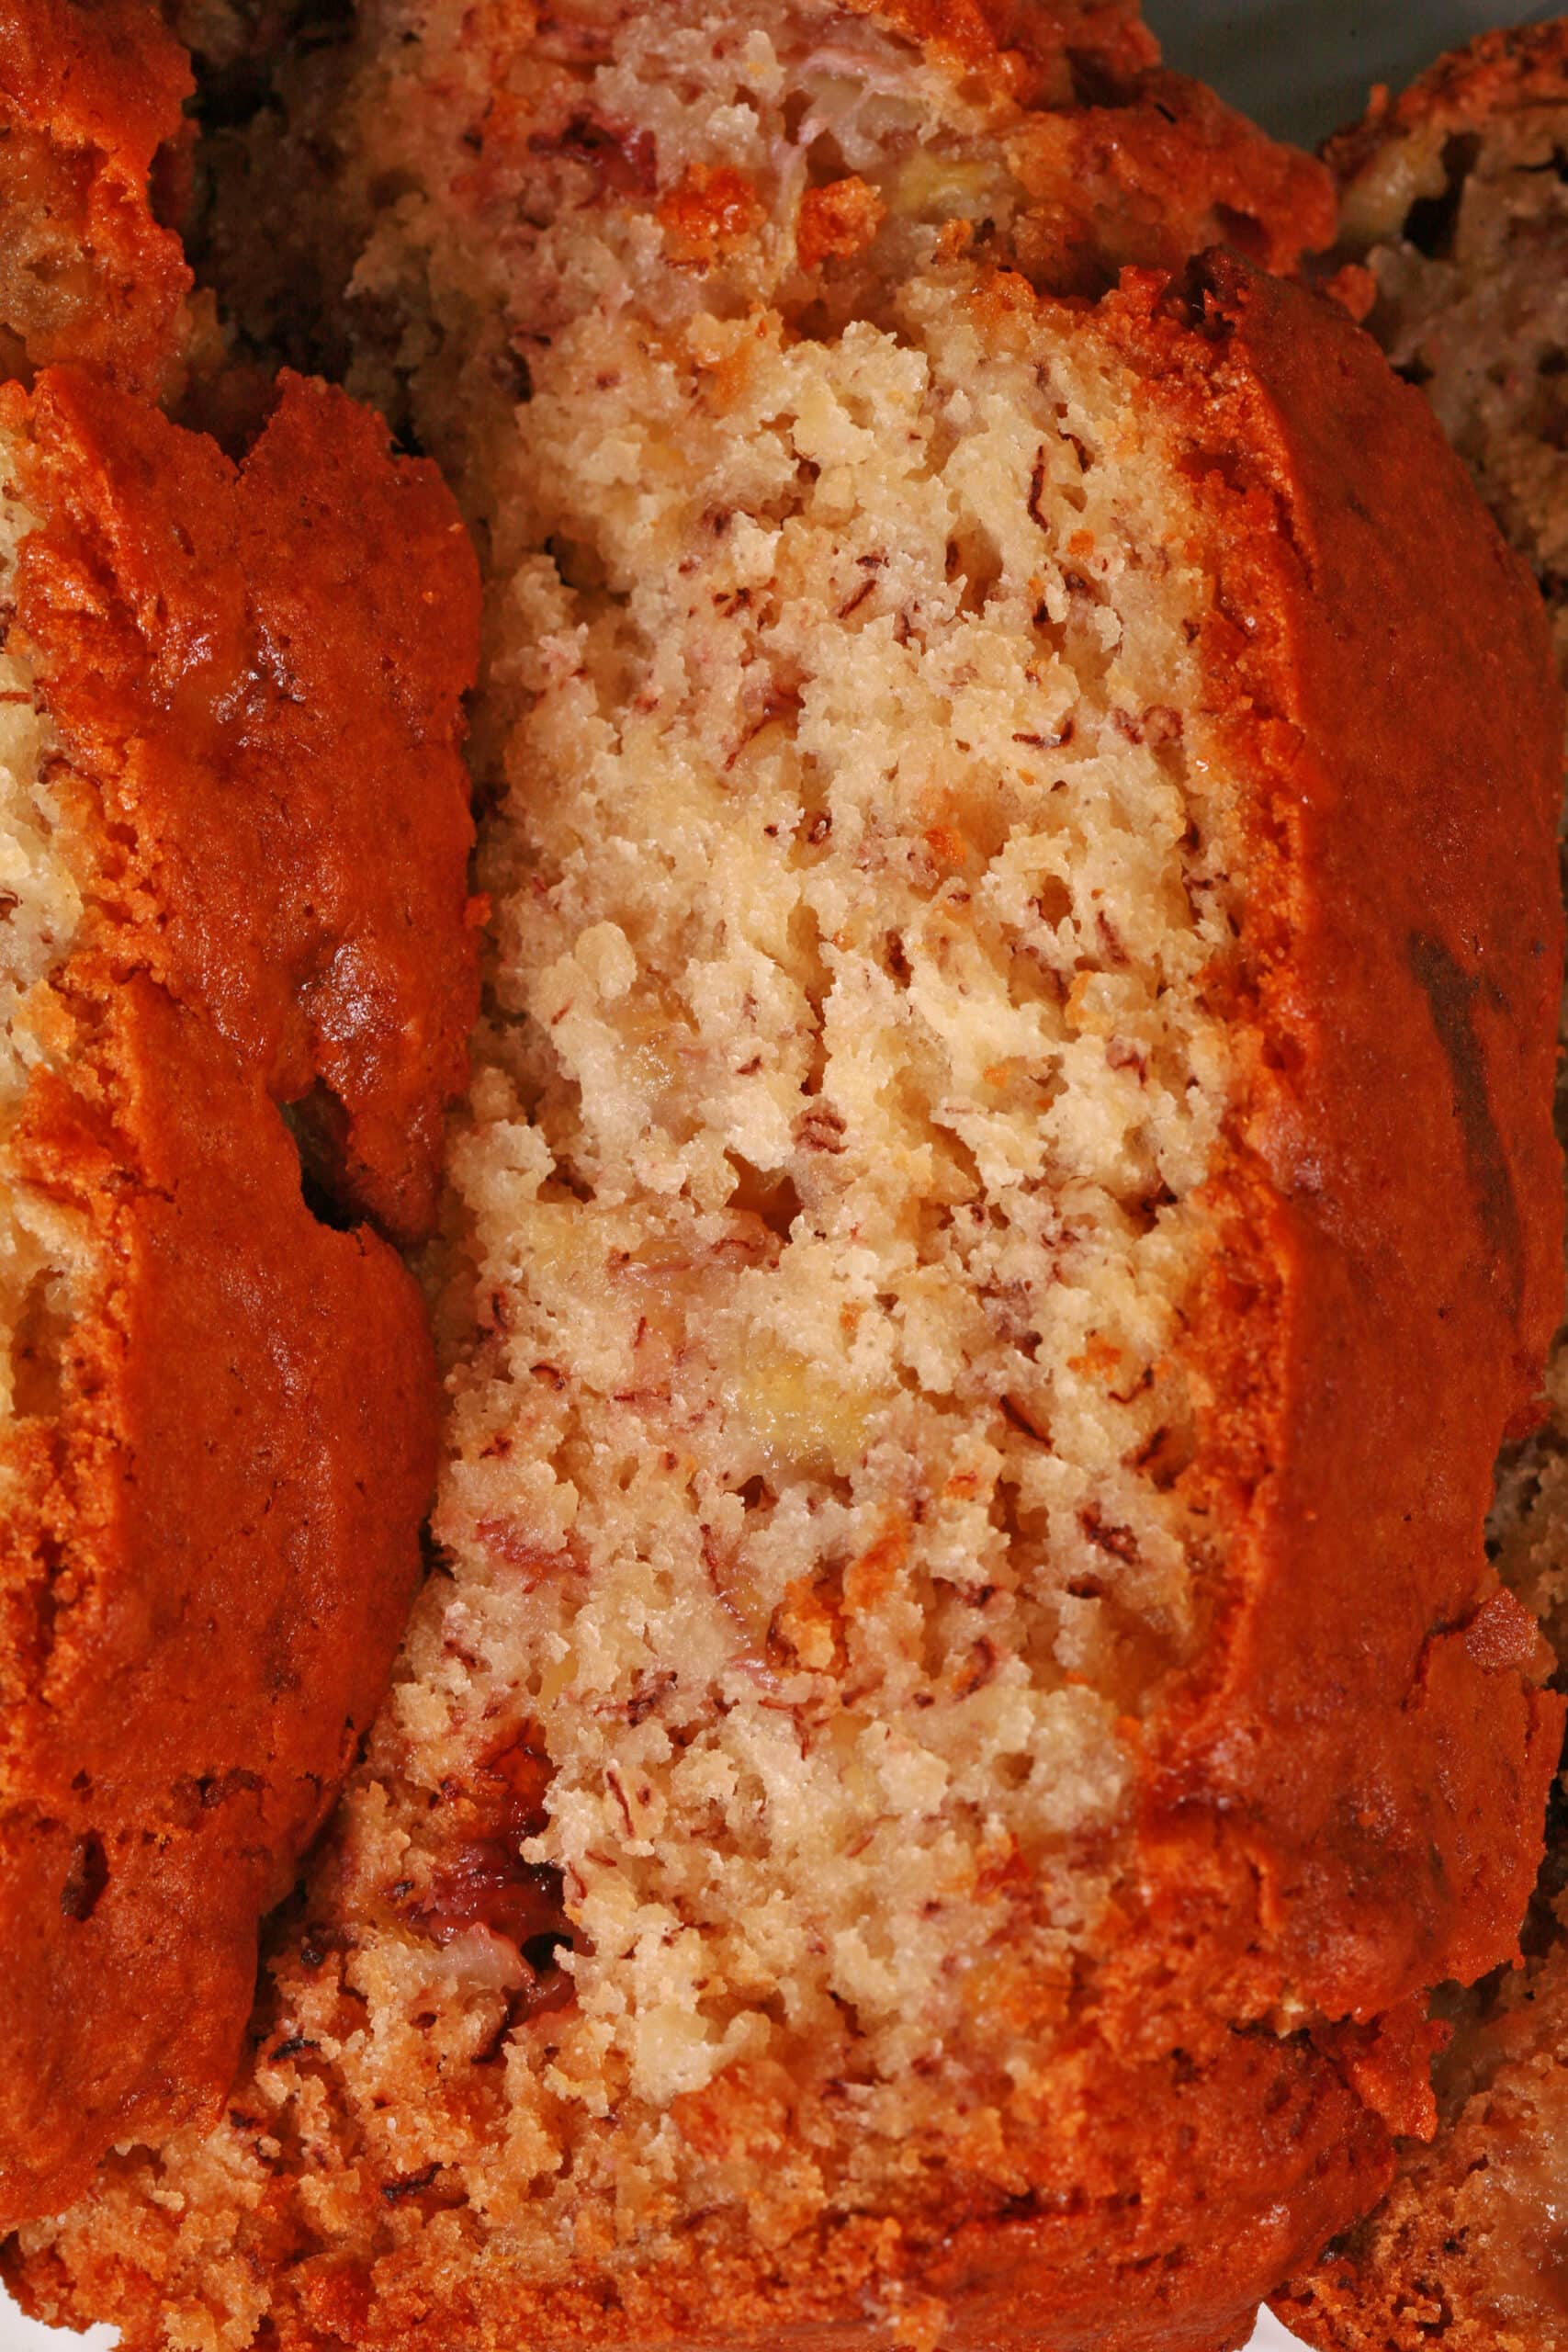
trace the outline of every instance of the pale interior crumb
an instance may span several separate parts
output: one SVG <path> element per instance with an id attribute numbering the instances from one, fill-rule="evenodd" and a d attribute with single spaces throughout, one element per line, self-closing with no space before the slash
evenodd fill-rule
<path id="1" fill-rule="evenodd" d="M 828 2171 L 886 2165 L 920 2069 L 961 2064 L 987 1963 L 1066 1973 L 1098 1924 L 1132 1756 L 1124 1735 L 1191 1631 L 1193 1532 L 1172 1484 L 1190 1453 L 1195 1399 L 1175 1353 L 1205 1230 L 1199 1199 L 1233 1085 L 1228 1035 L 1204 989 L 1236 933 L 1230 777 L 1206 735 L 1191 637 L 1211 596 L 1186 491 L 1126 368 L 1092 334 L 1042 335 L 976 303 L 977 266 L 937 256 L 942 221 L 1007 184 L 973 107 L 873 27 L 846 26 L 835 56 L 786 10 L 773 36 L 720 9 L 689 34 L 619 22 L 592 88 L 593 111 L 657 147 L 661 182 L 732 167 L 770 198 L 728 276 L 671 268 L 648 213 L 570 200 L 548 177 L 505 254 L 443 192 L 451 122 L 390 97 L 364 114 L 367 175 L 419 142 L 425 191 L 400 197 L 361 265 L 361 289 L 410 313 L 399 348 L 418 430 L 459 475 L 489 556 L 489 657 L 479 732 L 499 794 L 479 856 L 494 941 L 479 1074 L 454 1160 L 454 1236 L 441 1306 L 453 1401 L 435 1529 L 450 1571 L 425 1597 L 370 1772 L 349 1804 L 351 1871 L 420 1878 L 433 1793 L 522 1720 L 554 1760 L 548 1826 L 526 1853 L 564 1878 L 577 1997 L 541 2070 L 514 2046 L 508 2143 L 471 2158 L 471 2197 L 567 2203 L 611 2163 L 620 2200 L 695 2193 L 671 2107 L 742 2062 L 844 2090 L 863 2152 L 834 2145 Z M 444 2076 L 494 2030 L 460 1972 L 433 1992 L 429 1940 L 377 1915 L 358 1924 L 368 2037 L 351 2080 Z M 886 223 L 843 318 L 805 309 L 790 241 L 803 186 L 830 139 L 833 172 L 866 174 Z M 986 1914 L 983 1888 L 1014 1862 L 1035 1890 L 1028 1926 Z M 526 402 L 478 363 L 503 341 L 527 355 Z M 431 44 L 428 82 L 486 68 Z"/>
<path id="2" fill-rule="evenodd" d="M 49 1409 L 60 1337 L 71 1315 L 73 1287 L 81 1273 L 81 1238 L 72 1216 L 3 1169 L 6 1142 L 33 1073 L 41 1065 L 58 1067 L 70 1051 L 48 983 L 68 959 L 82 922 L 81 861 L 74 835 L 68 842 L 51 774 L 52 732 L 39 702 L 32 663 L 16 642 L 11 622 L 17 549 L 37 521 L 15 490 L 16 449 L 14 437 L 0 434 L 0 1327 L 9 1337 L 0 1354 L 0 1442 L 28 1413 Z"/>
<path id="3" fill-rule="evenodd" d="M 487 1064 L 455 1162 L 476 1269 L 452 1303 L 456 1397 L 436 1532 L 454 1562 L 463 1634 L 399 1693 L 416 1781 L 487 1708 L 520 1708 L 539 1724 L 558 1771 L 538 1857 L 564 1868 L 588 1941 L 572 2072 L 595 2081 L 613 2060 L 655 2109 L 737 2055 L 817 2040 L 848 2005 L 870 2075 L 894 2081 L 959 2019 L 975 1875 L 998 1840 L 1015 1840 L 1044 1875 L 1052 1928 L 1070 1941 L 1093 1924 L 1098 1897 L 1063 1842 L 1115 1816 L 1129 1769 L 1115 1726 L 1189 1625 L 1187 1527 L 1167 1485 L 1189 1447 L 1191 1401 L 1170 1356 L 1226 1087 L 1226 1041 L 1201 1003 L 1202 971 L 1231 940 L 1215 792 L 1182 740 L 1197 685 L 1180 627 L 1202 584 L 1165 555 L 1170 496 L 1126 423 L 1131 390 L 1097 354 L 998 352 L 951 285 L 927 279 L 892 330 L 861 323 L 826 345 L 705 320 L 652 347 L 643 322 L 589 321 L 558 335 L 519 422 L 519 478 L 548 492 L 520 537 L 552 546 L 503 582 L 495 666 L 524 705 L 505 753 L 512 791 L 480 862 L 498 915 Z"/>

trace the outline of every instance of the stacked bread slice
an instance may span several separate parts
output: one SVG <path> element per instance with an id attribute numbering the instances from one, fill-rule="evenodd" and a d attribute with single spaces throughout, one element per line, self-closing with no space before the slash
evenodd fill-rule
<path id="1" fill-rule="evenodd" d="M 1561 664 L 1568 664 L 1568 24 L 1559 23 L 1488 38 L 1442 62 L 1393 105 L 1383 104 L 1329 151 L 1343 185 L 1347 246 L 1371 275 L 1371 323 L 1399 370 L 1422 386 L 1504 529 L 1531 564 L 1545 592 Z M 1554 1807 L 1551 1841 L 1526 1936 L 1527 1962 L 1450 2005 L 1451 2040 L 1438 2066 L 1441 2127 L 1434 2144 L 1408 2148 L 1388 2202 L 1278 2307 L 1308 2342 L 1353 2351 L 1409 2352 L 1438 2338 L 1452 2352 L 1538 2352 L 1568 2340 L 1568 1916 L 1564 1910 L 1564 1823 Z M 1560 1335 L 1549 1365 L 1544 1425 L 1503 1456 L 1490 1540 L 1500 1575 L 1544 1624 L 1560 1659 L 1568 1660 L 1568 1346 Z"/>
<path id="2" fill-rule="evenodd" d="M 214 2117 L 233 2071 L 254 1991 L 258 1917 L 286 1893 L 378 1704 L 419 1569 L 419 1529 L 434 1469 L 437 1395 L 424 1310 L 393 1244 L 419 1240 L 434 1216 L 445 1101 L 461 1085 L 476 992 L 457 700 L 474 662 L 473 560 L 434 469 L 391 460 L 382 425 L 328 386 L 286 381 L 240 463 L 161 412 L 206 364 L 179 245 L 147 209 L 155 142 L 178 133 L 183 61 L 153 17 L 39 6 L 11 11 L 0 44 L 6 207 L 0 243 L 0 308 L 16 376 L 0 390 L 0 2209 L 10 2221 L 68 2202 L 110 2145 Z"/>

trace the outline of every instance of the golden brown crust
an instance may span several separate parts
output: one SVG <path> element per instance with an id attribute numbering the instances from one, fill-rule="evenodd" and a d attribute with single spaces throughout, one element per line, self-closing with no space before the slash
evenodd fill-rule
<path id="1" fill-rule="evenodd" d="M 182 141 L 182 102 L 192 87 L 186 56 L 145 0 L 9 0 L 0 13 L 0 177 L 7 228 L 0 267 L 0 322 L 8 372 L 68 361 L 99 369 L 114 382 L 155 395 L 171 384 L 178 368 L 190 275 L 177 237 L 154 218 L 152 190 L 157 159 Z"/>
<path id="2" fill-rule="evenodd" d="M 464 878 L 471 830 L 451 731 L 478 628 L 475 563 L 434 468 L 387 462 L 385 427 L 341 393 L 286 375 L 278 406 L 239 474 L 209 440 L 172 433 L 155 411 L 101 399 L 79 378 L 51 378 L 34 401 L 28 494 L 47 503 L 49 526 L 29 544 L 19 580 L 18 611 L 45 679 L 52 714 L 112 816 L 133 819 L 135 843 L 117 855 L 111 888 L 130 921 L 160 910 L 147 967 L 164 986 L 200 1001 L 231 1044 L 265 1069 L 279 1101 L 307 1104 L 310 1147 L 335 1193 L 400 1242 L 423 1238 L 434 1219 L 446 1103 L 463 1085 L 478 984 Z"/>
<path id="3" fill-rule="evenodd" d="M 1332 242 L 1337 220 L 1331 184 L 1314 159 L 1268 139 L 1202 85 L 1162 68 L 1150 68 L 1124 81 L 1090 79 L 1078 104 L 1035 115 L 1015 154 L 1015 168 L 1037 202 L 1020 238 L 1019 263 L 1034 283 L 1063 291 L 1101 292 L 1127 266 L 1179 271 L 1193 252 L 1226 244 L 1264 267 L 1287 275 Z"/>
<path id="4" fill-rule="evenodd" d="M 1202 1668 L 1151 1720 L 1135 1853 L 1102 1958 L 1069 1986 L 1019 1974 L 985 1997 L 1066 2032 L 1045 2091 L 1014 2100 L 1003 2148 L 949 2118 L 939 2143 L 914 2143 L 899 2199 L 764 2251 L 720 2213 L 695 2220 L 681 2262 L 542 2289 L 437 2184 L 339 2176 L 327 2233 L 288 2154 L 241 2238 L 269 2287 L 271 2339 L 287 2352 L 426 2342 L 495 2352 L 524 2340 L 850 2344 L 883 2312 L 912 2346 L 1035 2345 L 1055 2352 L 1212 2352 L 1243 2341 L 1258 2297 L 1375 2199 L 1391 2174 L 1391 2134 L 1426 2120 L 1427 1984 L 1488 1966 L 1513 1949 L 1561 1722 L 1533 1639 L 1485 1570 L 1480 1531 L 1497 1430 L 1530 1396 L 1555 1304 L 1557 1166 L 1548 1119 L 1560 930 L 1551 850 L 1561 721 L 1534 592 L 1485 521 L 1417 396 L 1393 382 L 1369 340 L 1314 298 L 1220 258 L 1184 294 L 1136 278 L 1096 311 L 1046 302 L 1005 277 L 986 296 L 997 334 L 1109 334 L 1184 440 L 1221 588 L 1204 650 L 1211 690 L 1253 795 L 1253 859 L 1234 1019 L 1252 1076 L 1215 1191 L 1223 1231 L 1193 1350 L 1212 1394 L 1197 1477 L 1228 1539 L 1211 1575 Z M 13 2259 L 13 2276 L 41 2316 L 114 2315 L 133 2347 L 157 2344 L 177 2254 L 174 2221 L 148 2199 L 133 2257 L 118 2240 Z M 733 2074 L 688 2122 L 743 2162 L 789 2142 L 790 2088 Z M 265 2024 L 330 2010 L 339 1958 L 310 1943 L 282 1953 Z"/>
<path id="5" fill-rule="evenodd" d="M 17 1464 L 29 1492 L 7 1548 L 8 1617 L 31 1654 L 13 1660 L 0 1905 L 0 1939 L 15 1981 L 6 2007 L 2 2188 L 8 2215 L 49 2209 L 77 2192 L 105 2145 L 209 2115 L 231 2074 L 250 1999 L 257 1916 L 286 1891 L 293 1858 L 319 1823 L 374 1707 L 418 1572 L 417 1530 L 434 1465 L 434 1379 L 417 1296 L 385 1243 L 317 1224 L 300 1201 L 296 1157 L 258 1072 L 149 979 L 82 975 L 74 1013 L 91 1030 L 66 1089 L 38 1087 L 12 1150 L 17 1174 L 96 1223 L 95 1243 L 116 1273 L 67 1351 L 63 1377 L 77 1396 Z"/>
<path id="6" fill-rule="evenodd" d="M 1014 160 L 1026 188 L 1047 200 L 1039 206 L 1019 263 L 1035 283 L 1063 291 L 1101 291 L 1127 265 L 1175 270 L 1206 245 L 1227 243 L 1269 269 L 1287 272 L 1333 240 L 1336 218 L 1332 187 L 1314 159 L 1270 140 L 1201 84 L 1160 67 L 1158 44 L 1132 7 L 1063 0 L 1044 7 L 1016 0 L 854 0 L 854 5 L 963 68 L 989 70 L 1015 102 L 1035 116 Z"/>
<path id="7" fill-rule="evenodd" d="M 1158 43 L 1139 19 L 1138 0 L 851 0 L 860 13 L 874 15 L 896 30 L 962 66 L 999 65 L 1016 86 L 1031 90 L 1030 103 L 1041 102 L 1046 79 L 1057 87 L 1057 103 L 1072 96 L 1070 78 L 1092 71 L 1123 77 L 1158 62 Z"/>
<path id="8" fill-rule="evenodd" d="M 1346 245 L 1368 254 L 1367 283 L 1379 293 L 1372 323 L 1396 360 L 1423 383 L 1506 531 L 1540 576 L 1562 662 L 1563 605 L 1559 547 L 1564 492 L 1551 380 L 1556 356 L 1551 308 L 1562 277 L 1562 224 L 1551 199 L 1551 153 L 1568 94 L 1568 19 L 1488 35 L 1441 59 L 1397 100 L 1379 90 L 1365 119 L 1325 150 L 1346 195 Z M 1523 1971 L 1505 1972 L 1454 2008 L 1452 2042 L 1437 2069 L 1440 2128 L 1429 2146 L 1406 2145 L 1385 2202 L 1272 2301 L 1303 2340 L 1343 2352 L 1410 2352 L 1438 2340 L 1455 2352 L 1529 2352 L 1558 2341 L 1568 2310 L 1563 2290 L 1561 2167 L 1564 1954 L 1562 1912 L 1562 1824 L 1555 1804 Z M 1561 1491 L 1554 1482 L 1563 1442 L 1562 1333 L 1548 1374 L 1551 1416 L 1523 1449 L 1504 1454 L 1491 1532 L 1501 1567 L 1545 1622 L 1562 1657 Z"/>
<path id="9" fill-rule="evenodd" d="M 35 1075 L 8 1148 L 7 1177 L 78 1217 L 93 1279 L 46 1385 L 6 1448 L 13 1497 L 3 1552 L 5 1742 L 0 1759 L 0 1945 L 12 1975 L 0 2072 L 0 2205 L 10 2217 L 54 2209 L 79 2190 L 106 2145 L 211 2115 L 231 2072 L 252 1995 L 257 1915 L 282 1895 L 378 1702 L 418 1572 L 418 1529 L 434 1469 L 436 1382 L 417 1290 L 385 1240 L 317 1221 L 278 1106 L 304 1098 L 343 1105 L 319 1120 L 318 1179 L 338 1209 L 414 1238 L 431 1217 L 443 1102 L 459 1081 L 477 984 L 466 904 L 467 794 L 457 751 L 458 697 L 474 664 L 473 559 L 432 469 L 391 463 L 381 427 L 338 394 L 294 380 L 244 468 L 101 382 L 57 372 L 6 396 L 7 424 L 27 437 L 26 495 L 43 521 L 21 552 L 17 611 L 65 762 L 61 794 L 88 858 L 89 920 L 43 1011 L 71 1043 L 65 1076 Z"/>
<path id="10" fill-rule="evenodd" d="M 1495 1431 L 1529 1408 L 1558 1311 L 1561 1207 L 1549 1117 L 1562 916 L 1544 845 L 1555 820 L 1561 717 L 1542 614 L 1528 575 L 1483 517 L 1425 403 L 1391 379 L 1369 338 L 1345 321 L 1229 264 L 1209 266 L 1207 413 L 1219 394 L 1244 471 L 1239 488 L 1212 471 L 1204 495 L 1231 516 L 1235 549 L 1211 655 L 1261 783 L 1238 1018 L 1258 1035 L 1258 1069 L 1219 1194 L 1231 1217 L 1209 1327 L 1196 1340 L 1217 1396 L 1206 1443 L 1216 1510 L 1237 1513 L 1226 1589 L 1213 1595 L 1216 1638 L 1185 1706 L 1170 1710 L 1151 1783 L 1150 1835 L 1175 1842 L 1162 1867 L 1194 1896 L 1223 1818 L 1224 1937 L 1262 1996 L 1269 1979 L 1235 1928 L 1251 1908 L 1280 1970 L 1274 1985 L 1331 2016 L 1370 2017 L 1444 1976 L 1472 1977 L 1509 1947 L 1524 1905 L 1562 1712 L 1537 1690 L 1541 1645 L 1481 1560 Z M 1420 581 L 1421 548 L 1444 548 L 1443 595 Z M 1270 502 L 1278 528 L 1247 538 L 1247 507 Z M 1488 1824 L 1525 1819 L 1529 1836 L 1500 1846 Z"/>

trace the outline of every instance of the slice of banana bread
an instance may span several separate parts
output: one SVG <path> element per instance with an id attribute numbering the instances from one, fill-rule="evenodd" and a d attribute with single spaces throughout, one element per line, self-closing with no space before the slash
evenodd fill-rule
<path id="1" fill-rule="evenodd" d="M 1394 104 L 1383 99 L 1329 151 L 1344 185 L 1347 246 L 1376 293 L 1370 321 L 1398 367 L 1424 388 L 1508 536 L 1534 567 L 1547 596 L 1560 662 L 1568 670 L 1568 22 L 1486 37 L 1442 62 Z M 1423 2352 L 1437 2340 L 1450 2352 L 1541 2352 L 1568 2342 L 1568 1821 L 1554 1808 L 1551 1841 L 1527 1936 L 1528 1962 L 1447 2007 L 1453 2039 L 1437 2071 L 1442 2125 L 1432 2146 L 1407 2148 L 1387 2203 L 1276 2307 L 1308 2342 L 1354 2352 Z M 1500 1574 L 1541 1620 L 1560 1658 L 1568 1662 L 1568 1339 L 1559 1336 L 1548 1373 L 1545 1426 L 1502 1459 L 1491 1541 Z"/>
<path id="2" fill-rule="evenodd" d="M 457 705 L 473 662 L 475 581 L 457 515 L 432 469 L 392 463 L 382 427 L 323 386 L 248 384 L 231 412 L 274 410 L 241 468 L 144 402 L 186 401 L 196 360 L 207 406 L 222 408 L 221 352 L 167 215 L 188 196 L 187 61 L 154 10 L 133 0 L 17 0 L 0 21 L 0 2214 L 47 2212 L 81 2189 L 106 2147 L 219 2111 L 252 2002 L 258 1914 L 287 1891 L 380 1695 L 419 1566 L 418 1532 L 434 1467 L 436 1385 L 419 1296 L 386 1238 L 419 1239 L 433 1219 L 444 1102 L 462 1086 L 477 982 L 464 871 L 470 840 Z"/>
<path id="3" fill-rule="evenodd" d="M 476 980 L 465 910 L 468 820 L 456 718 L 474 634 L 472 558 L 434 470 L 389 460 L 383 429 L 340 393 L 292 381 L 243 466 L 99 379 L 58 369 L 0 395 L 4 527 L 4 958 L 0 965 L 0 2209 L 12 2220 L 74 2196 L 107 2146 L 217 2112 L 253 1998 L 257 1917 L 285 1893 L 379 1698 L 419 1567 L 418 1532 L 434 1474 L 437 1390 L 418 1289 L 378 1232 L 417 1239 L 433 1216 L 444 1102 L 461 1084 Z"/>
<path id="4" fill-rule="evenodd" d="M 0 396 L 5 540 L 3 1056 L 0 1059 L 0 1321 L 7 1334 L 1 1430 L 0 1736 L 0 2207 L 11 2220 L 69 2199 L 107 2146 L 217 2112 L 251 2005 L 258 1915 L 285 1894 L 378 1701 L 418 1572 L 418 1533 L 434 1469 L 436 1387 L 418 1290 L 384 1238 L 418 1239 L 433 1216 L 444 1102 L 462 1082 L 475 980 L 466 913 L 467 793 L 456 741 L 458 693 L 473 653 L 473 561 L 434 470 L 389 460 L 383 429 L 340 393 L 294 380 L 243 466 L 103 382 L 58 369 Z"/>
<path id="5" fill-rule="evenodd" d="M 1258 2295 L 1374 2199 L 1427 2099 L 1426 1987 L 1512 1951 L 1562 1724 L 1537 1627 L 1485 1565 L 1481 1521 L 1503 1426 L 1533 1396 L 1559 1295 L 1560 1172 L 1548 1114 L 1561 944 L 1551 844 L 1562 725 L 1539 605 L 1421 402 L 1341 313 L 1227 255 L 1172 280 L 1190 243 L 1222 236 L 1289 264 L 1321 221 L 1322 181 L 1184 85 L 1075 51 L 1070 11 L 575 5 L 373 9 L 257 119 L 253 213 L 287 187 L 300 286 L 344 289 L 319 327 L 460 484 L 485 564 L 487 652 L 476 728 L 491 943 L 486 1007 L 433 1283 L 450 1400 L 432 1577 L 367 1749 L 299 1901 L 271 1936 L 249 2056 L 218 2130 L 116 2155 L 75 2210 L 16 2236 L 6 2275 L 45 2317 L 112 2317 L 136 2347 L 905 2343 L 1208 2352 L 1242 2340 Z M 276 315 L 235 212 L 208 227 L 258 334 Z"/>
<path id="6" fill-rule="evenodd" d="M 1536 569 L 1552 611 L 1560 660 L 1568 667 L 1563 591 L 1568 582 L 1568 280 L 1561 265 L 1568 241 L 1568 19 L 1491 35 L 1443 60 L 1394 103 L 1382 96 L 1364 122 L 1330 143 L 1328 153 L 1343 189 L 1343 236 L 1348 254 L 1370 270 L 1375 303 L 1369 322 L 1398 370 L 1423 388 L 1506 533 Z"/>

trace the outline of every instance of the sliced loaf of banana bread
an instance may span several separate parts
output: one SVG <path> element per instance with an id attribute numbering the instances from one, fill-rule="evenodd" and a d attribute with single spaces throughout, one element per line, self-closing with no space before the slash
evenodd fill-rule
<path id="1" fill-rule="evenodd" d="M 1481 1525 L 1502 1431 L 1532 1400 L 1560 1296 L 1561 1177 L 1549 1117 L 1561 933 L 1552 851 L 1562 723 L 1539 604 L 1421 401 L 1345 316 L 1210 241 L 1289 266 L 1321 227 L 1321 178 L 1152 65 L 1089 51 L 1091 12 L 763 4 L 457 7 L 372 6 L 344 45 L 312 44 L 227 161 L 205 247 L 258 337 L 279 317 L 252 221 L 287 187 L 278 246 L 349 375 L 447 465 L 482 549 L 487 650 L 476 724 L 488 989 L 432 1283 L 449 1395 L 433 1575 L 371 1739 L 299 1900 L 272 1932 L 248 2058 L 218 2130 L 119 2154 L 73 2211 L 17 2235 L 7 2274 L 43 2316 L 113 2318 L 135 2347 L 904 2343 L 1207 2352 L 1242 2340 L 1258 2296 L 1375 2199 L 1427 2104 L 1426 1989 L 1513 1951 L 1562 1725 L 1537 1625 L 1486 1565 Z"/>

